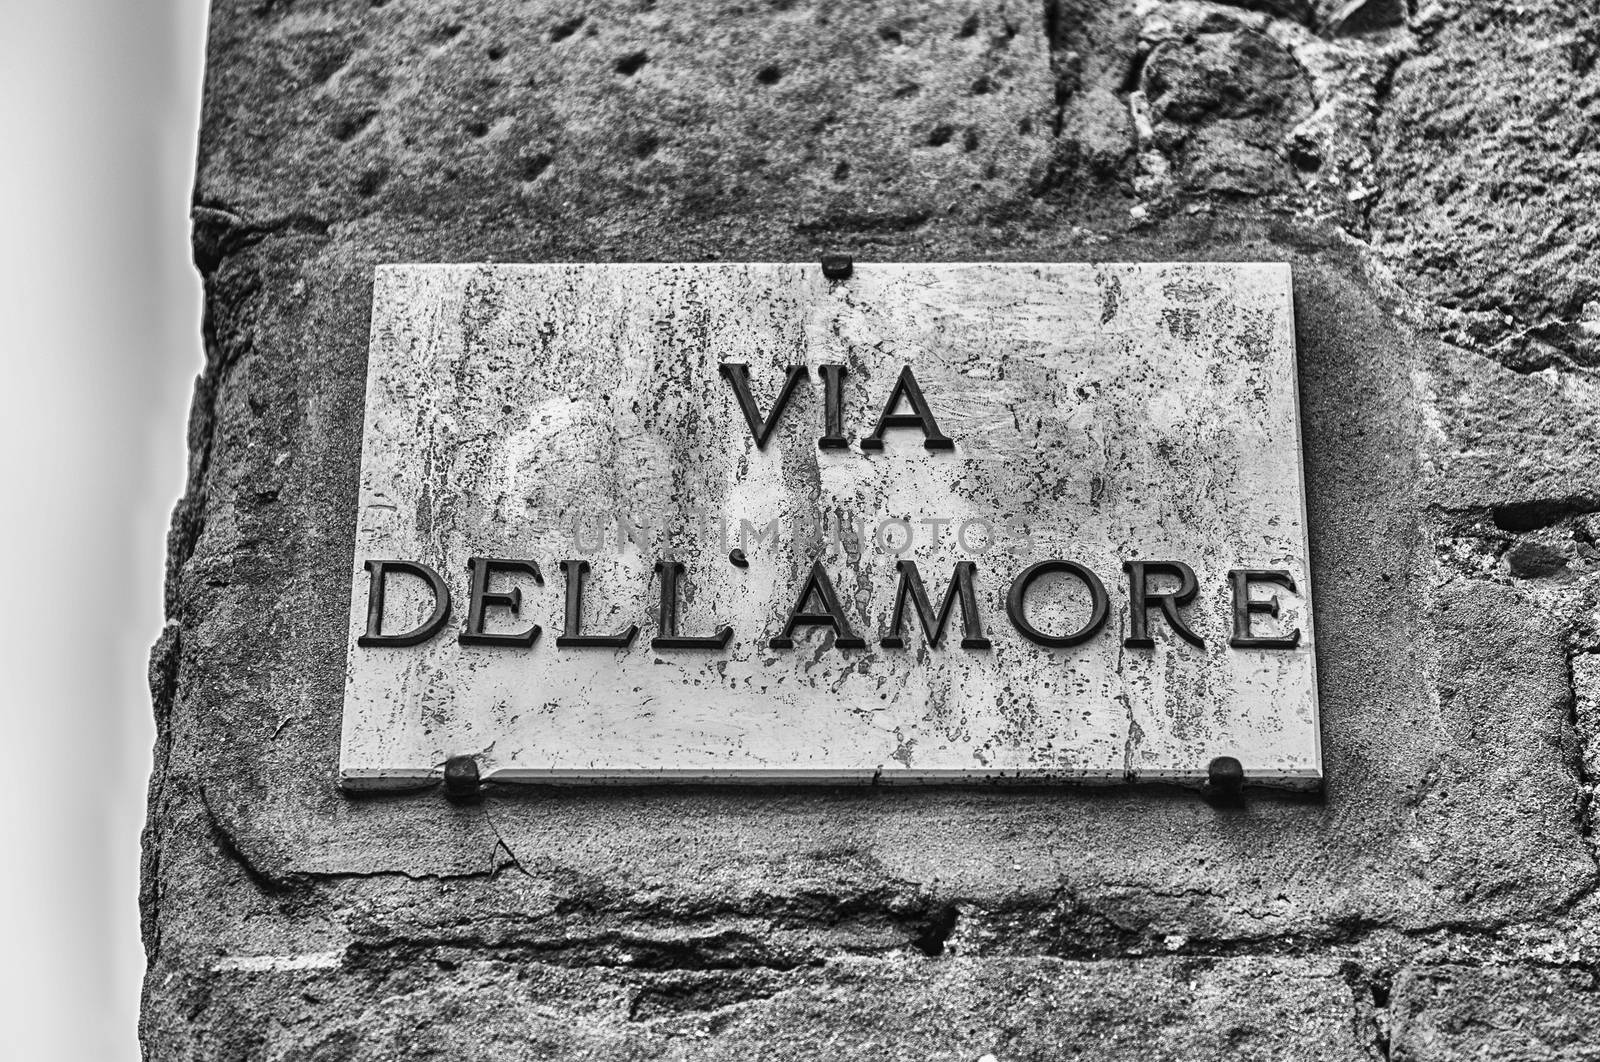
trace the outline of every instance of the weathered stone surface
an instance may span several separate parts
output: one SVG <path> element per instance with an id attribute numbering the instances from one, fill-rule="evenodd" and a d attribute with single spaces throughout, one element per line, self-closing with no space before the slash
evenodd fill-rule
<path id="1" fill-rule="evenodd" d="M 1146 145 L 1166 160 L 1177 184 L 1186 192 L 1234 195 L 1260 195 L 1291 190 L 1297 186 L 1287 141 L 1292 128 L 1311 114 L 1311 97 L 1306 76 L 1286 48 L 1260 32 L 1226 21 L 1198 26 L 1196 32 L 1156 43 L 1144 61 L 1139 90 L 1149 110 L 1150 134 Z"/>
<path id="2" fill-rule="evenodd" d="M 1421 378 L 1434 398 L 1436 433 L 1430 441 L 1430 466 L 1436 477 L 1434 489 L 1439 505 L 1458 511 L 1476 506 L 1489 508 L 1495 525 L 1514 534 L 1572 520 L 1600 510 L 1600 486 L 1593 471 L 1600 465 L 1600 380 L 1590 373 L 1517 373 L 1453 346 L 1443 345 L 1421 370 Z"/>
<path id="3" fill-rule="evenodd" d="M 1462 3 L 1431 6 L 1420 53 L 1398 67 L 1378 128 L 1379 184 L 1371 216 L 1380 253 L 1425 298 L 1451 312 L 1458 340 L 1521 372 L 1559 362 L 1600 365 L 1600 340 L 1593 322 L 1600 313 L 1600 263 L 1593 250 L 1600 238 L 1600 217 L 1592 207 L 1600 191 L 1600 67 L 1600 10 L 1583 0 L 1517 6 Z"/>
<path id="4" fill-rule="evenodd" d="M 624 258 L 638 228 L 657 242 L 688 240 L 702 257 L 720 250 L 719 218 L 762 218 L 765 227 L 811 233 L 912 231 L 935 217 L 983 218 L 1027 205 L 1030 174 L 1051 146 L 1049 60 L 1037 5 L 1002 1 L 930 5 L 911 0 L 875 4 L 602 2 L 504 4 L 477 0 L 445 8 L 401 3 L 219 4 L 213 23 L 198 200 L 261 223 L 317 228 L 363 216 L 551 234 L 568 246 L 612 247 Z"/>
<path id="5" fill-rule="evenodd" d="M 1361 1032 L 1349 1018 L 1351 990 L 1334 963 L 1260 959 L 1166 959 L 1085 963 L 1046 959 L 993 961 L 844 958 L 823 968 L 738 970 L 563 965 L 515 956 L 485 959 L 463 952 L 459 963 L 440 950 L 440 968 L 398 978 L 384 972 L 376 954 L 233 957 L 216 963 L 211 991 L 222 997 L 195 1032 L 193 1054 L 172 1057 L 368 1058 L 561 1059 L 603 1060 L 870 1057 L 892 1061 L 1071 1058 L 1357 1060 L 1367 1058 Z M 302 999 L 305 1021 L 258 1024 L 258 1014 L 283 994 Z M 173 1002 L 192 1000 L 193 983 L 172 991 Z"/>
<path id="6" fill-rule="evenodd" d="M 1391 1059 L 1395 1062 L 1440 1062 L 1489 1058 L 1573 1062 L 1600 1059 L 1600 1001 L 1592 972 L 1535 968 L 1477 968 L 1448 965 L 1404 970 L 1394 981 L 1391 1019 Z"/>
<path id="7" fill-rule="evenodd" d="M 787 968 L 866 1014 L 880 990 L 911 1014 L 946 1004 L 942 953 L 994 970 L 1098 960 L 1057 979 L 1100 976 L 1135 1028 L 1161 1025 L 1165 963 L 1259 955 L 1244 998 L 1309 1001 L 1262 1014 L 1261 1056 L 1300 1057 L 1338 1005 L 1358 1048 L 1438 1043 L 1459 1056 L 1498 1044 L 1577 1050 L 1564 972 L 1501 974 L 1465 966 L 1516 963 L 1530 934 L 1558 968 L 1593 960 L 1595 866 L 1587 836 L 1593 754 L 1594 506 L 1583 463 L 1592 443 L 1592 261 L 1585 238 L 1593 11 L 1584 5 L 1424 4 L 1414 25 L 1320 38 L 1301 16 L 1202 3 L 1080 5 L 743 3 L 382 5 L 298 2 L 215 6 L 196 247 L 207 276 L 210 364 L 195 397 L 191 488 L 174 521 L 169 629 L 152 668 L 161 733 L 146 854 L 147 1050 L 152 1057 L 381 1057 L 351 1023 L 469 1044 L 477 1013 L 515 1030 L 582 1013 L 552 1036 L 635 1037 L 615 982 L 623 949 L 678 971 L 691 999 L 711 969 L 753 999 Z M 432 795 L 349 800 L 334 785 L 372 268 L 391 261 L 805 260 L 832 249 L 880 260 L 1275 260 L 1293 263 L 1328 786 L 1323 804 L 1259 799 L 1233 810 L 1157 792 L 534 792 L 455 807 Z M 1190 137 L 1170 161 L 1138 125 L 1137 80 L 1156 42 L 1190 36 L 1182 82 L 1214 48 L 1264 65 L 1228 76 L 1283 133 L 1293 185 L 1177 193 L 1176 177 L 1223 167 L 1234 148 Z M 1239 996 L 1198 993 L 1173 1033 L 1208 1056 Z M 830 1017 L 795 1005 L 787 1026 L 739 1025 L 740 1046 L 833 1032 Z M 1208 32 L 1274 40 L 1309 78 L 1310 115 L 1291 85 L 1260 86 L 1282 61 Z M 226 958 L 308 954 L 322 967 L 259 973 Z M 1108 1029 L 1096 1057 L 1144 1057 L 1148 1043 Z M 1450 989 L 1423 993 L 1407 964 L 1443 962 Z M 856 955 L 869 962 L 831 990 L 820 980 Z M 1332 962 L 1351 991 L 1342 1000 L 1322 978 Z M 1012 1001 L 1015 1028 L 1047 1004 Z M 706 1021 L 708 1052 L 728 1027 Z"/>

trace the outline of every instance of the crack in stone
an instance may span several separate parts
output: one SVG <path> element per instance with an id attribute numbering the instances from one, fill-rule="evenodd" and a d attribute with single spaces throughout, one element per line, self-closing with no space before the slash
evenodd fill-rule
<path id="1" fill-rule="evenodd" d="M 822 957 L 781 954 L 753 936 L 735 930 L 702 936 L 676 939 L 610 932 L 579 936 L 559 936 L 500 939 L 470 934 L 458 935 L 401 932 L 381 941 L 356 939 L 347 949 L 346 965 L 353 968 L 369 967 L 386 969 L 397 963 L 440 962 L 442 957 L 455 953 L 517 963 L 531 962 L 578 968 L 616 968 L 647 971 L 701 971 L 761 969 L 783 971 L 825 964 Z"/>
<path id="2" fill-rule="evenodd" d="M 492 880 L 501 868 L 498 864 L 482 870 L 451 872 L 415 872 L 399 869 L 319 871 L 299 870 L 280 872 L 263 866 L 249 855 L 237 831 L 215 807 L 205 786 L 200 784 L 197 789 L 200 804 L 205 813 L 211 836 L 219 851 L 228 861 L 239 867 L 253 885 L 264 894 L 277 897 L 290 896 L 307 897 L 317 885 L 362 880 L 401 879 L 416 882 L 457 882 L 475 879 Z M 515 859 L 514 853 L 501 840 L 495 849 L 503 848 Z"/>
<path id="3" fill-rule="evenodd" d="M 504 850 L 514 867 L 525 876 L 529 877 L 533 876 L 522 863 L 520 858 L 505 839 L 497 824 L 487 803 L 481 805 L 485 820 L 496 837 L 496 850 L 491 855 L 491 877 L 502 867 L 497 858 L 499 850 Z"/>
<path id="4" fill-rule="evenodd" d="M 1390 1056 L 1390 1027 L 1389 1016 L 1394 970 L 1391 966 L 1369 967 L 1355 961 L 1347 961 L 1341 964 L 1340 973 L 1351 989 L 1354 1022 L 1358 1030 L 1362 1030 L 1367 1038 L 1365 1044 L 1377 1058 L 1387 1060 Z"/>
<path id="5" fill-rule="evenodd" d="M 1065 40 L 1063 0 L 1044 0 L 1043 20 L 1049 57 L 1049 65 L 1053 81 L 1053 98 L 1052 137 L 1059 138 L 1063 131 L 1066 104 L 1076 86 L 1070 82 L 1067 67 Z"/>
<path id="6" fill-rule="evenodd" d="M 259 221 L 248 220 L 228 207 L 197 204 L 192 211 L 192 246 L 195 264 L 203 276 L 209 280 L 226 258 L 269 237 L 291 234 L 327 237 L 332 227 L 329 221 L 308 213 L 296 212 Z"/>

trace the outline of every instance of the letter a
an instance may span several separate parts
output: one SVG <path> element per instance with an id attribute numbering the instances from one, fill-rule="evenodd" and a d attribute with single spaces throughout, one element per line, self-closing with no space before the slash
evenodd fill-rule
<path id="1" fill-rule="evenodd" d="M 861 450 L 883 450 L 883 432 L 890 428 L 918 428 L 925 434 L 924 445 L 927 450 L 954 450 L 954 441 L 940 431 L 909 365 L 903 369 L 885 405 L 873 433 L 860 441 Z M 908 401 L 914 412 L 910 414 L 896 414 L 892 412 L 902 400 Z"/>
<path id="2" fill-rule="evenodd" d="M 773 649 L 792 649 L 794 644 L 793 634 L 797 626 L 831 626 L 836 634 L 835 645 L 840 649 L 865 648 L 866 644 L 863 638 L 854 635 L 844 614 L 833 586 L 820 560 L 816 561 L 798 596 L 781 635 L 769 640 Z M 813 595 L 817 598 L 823 612 L 803 612 Z"/>

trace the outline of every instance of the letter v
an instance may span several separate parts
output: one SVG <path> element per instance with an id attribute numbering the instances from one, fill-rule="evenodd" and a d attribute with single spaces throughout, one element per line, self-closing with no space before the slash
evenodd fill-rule
<path id="1" fill-rule="evenodd" d="M 792 366 L 787 369 L 787 377 L 769 415 L 763 418 L 756 405 L 749 386 L 749 367 L 745 363 L 725 362 L 719 365 L 720 373 L 732 383 L 736 398 L 748 424 L 758 449 L 764 449 L 800 380 L 809 376 L 809 369 L 804 365 Z"/>

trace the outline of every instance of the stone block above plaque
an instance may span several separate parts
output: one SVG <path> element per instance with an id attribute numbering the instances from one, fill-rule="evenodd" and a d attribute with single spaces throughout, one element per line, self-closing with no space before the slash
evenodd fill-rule
<path id="1" fill-rule="evenodd" d="M 1314 789 L 1322 778 L 1289 267 L 1281 264 L 859 264 L 842 280 L 809 264 L 389 265 L 376 270 L 354 555 L 340 778 L 346 788 L 402 788 L 438 781 L 448 760 L 471 756 L 481 780 L 504 783 L 772 782 L 776 783 L 1203 782 L 1213 761 L 1237 759 L 1248 782 Z"/>

